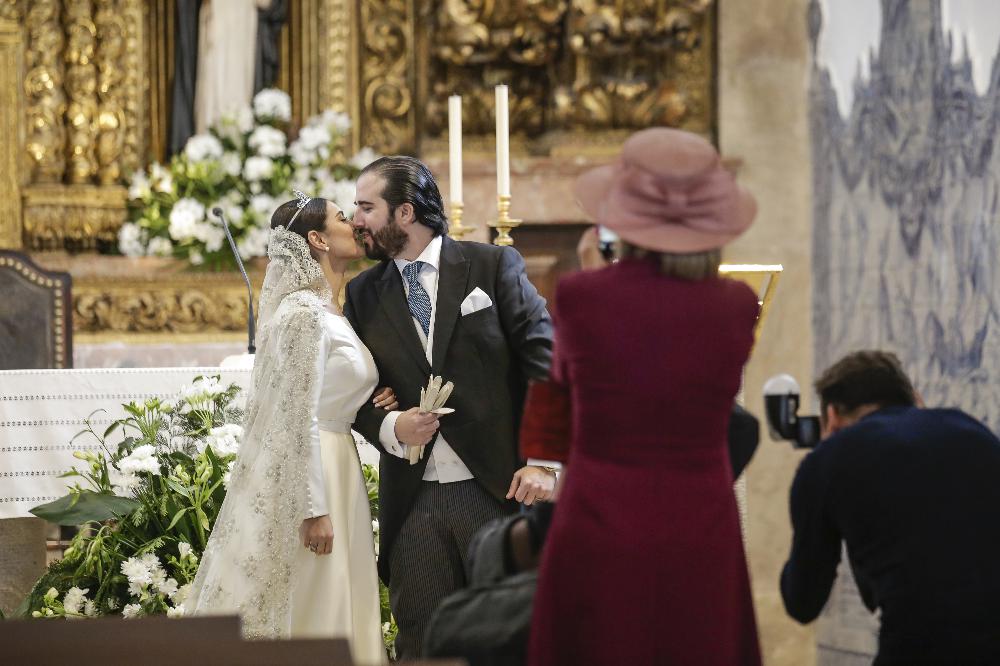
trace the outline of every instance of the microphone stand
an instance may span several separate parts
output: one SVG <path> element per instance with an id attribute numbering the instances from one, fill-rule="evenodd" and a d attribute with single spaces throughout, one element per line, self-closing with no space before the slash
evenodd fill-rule
<path id="1" fill-rule="evenodd" d="M 220 207 L 213 207 L 212 212 L 221 222 L 235 259 L 246 284 L 248 291 L 248 308 L 249 312 L 248 325 L 248 354 L 254 355 L 256 350 L 255 345 L 255 322 L 252 287 L 236 245 L 230 231 L 230 229 L 224 214 Z"/>

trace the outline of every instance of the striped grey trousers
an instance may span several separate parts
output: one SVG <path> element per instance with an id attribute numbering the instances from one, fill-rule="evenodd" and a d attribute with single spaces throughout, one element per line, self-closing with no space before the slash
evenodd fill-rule
<path id="1" fill-rule="evenodd" d="M 502 503 L 493 497 L 475 479 L 451 483 L 423 482 L 412 509 L 404 523 L 394 545 L 390 563 L 390 605 L 399 629 L 396 644 L 397 658 L 412 659 L 422 656 L 423 638 L 431 616 L 443 599 L 466 585 L 465 561 L 470 541 L 477 530 L 495 518 L 512 513 L 517 509 L 515 503 Z"/>

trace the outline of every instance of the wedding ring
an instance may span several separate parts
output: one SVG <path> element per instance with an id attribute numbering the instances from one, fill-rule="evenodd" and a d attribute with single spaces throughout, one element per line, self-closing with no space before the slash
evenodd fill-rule
<path id="1" fill-rule="evenodd" d="M 314 543 L 309 545 L 309 549 L 314 552 L 316 552 L 317 548 L 317 544 Z"/>

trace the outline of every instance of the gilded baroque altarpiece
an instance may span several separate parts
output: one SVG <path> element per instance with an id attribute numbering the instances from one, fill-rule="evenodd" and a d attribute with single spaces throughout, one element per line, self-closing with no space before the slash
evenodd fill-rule
<path id="1" fill-rule="evenodd" d="M 293 96 L 293 124 L 327 107 L 348 113 L 354 119 L 349 149 L 371 146 L 383 153 L 441 154 L 446 138 L 448 94 L 462 94 L 468 153 L 492 154 L 493 86 L 510 84 L 514 150 L 525 157 L 542 156 L 548 161 L 583 154 L 610 154 L 630 130 L 655 125 L 676 126 L 713 137 L 715 125 L 715 6 L 710 0 L 291 0 L 280 45 L 281 69 L 277 85 Z M 24 249 L 52 268 L 81 267 L 80 253 L 89 254 L 88 269 L 70 268 L 74 275 L 74 328 L 78 334 L 236 333 L 245 327 L 244 290 L 236 275 L 191 273 L 135 264 L 123 269 L 124 259 L 93 254 L 113 247 L 126 213 L 126 177 L 136 167 L 164 157 L 173 73 L 175 0 L 0 0 L 0 214 L 0 247 Z"/>

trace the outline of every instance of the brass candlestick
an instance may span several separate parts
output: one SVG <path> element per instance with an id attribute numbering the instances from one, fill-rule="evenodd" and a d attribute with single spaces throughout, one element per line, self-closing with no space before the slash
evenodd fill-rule
<path id="1" fill-rule="evenodd" d="M 489 226 L 497 230 L 497 236 L 493 242 L 496 246 L 512 246 L 514 242 L 509 232 L 522 223 L 521 219 L 510 218 L 509 213 L 511 197 L 508 195 L 500 195 L 498 198 L 498 218 L 494 221 L 488 222 Z"/>
<path id="2" fill-rule="evenodd" d="M 475 227 L 465 226 L 462 223 L 464 204 L 461 202 L 451 202 L 449 232 L 449 236 L 457 240 L 462 240 L 466 234 L 474 230 Z"/>

